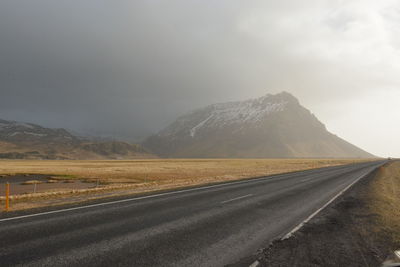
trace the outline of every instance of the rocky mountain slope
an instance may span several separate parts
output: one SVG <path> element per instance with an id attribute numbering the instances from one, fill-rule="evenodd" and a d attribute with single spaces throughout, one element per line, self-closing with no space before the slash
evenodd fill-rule
<path id="1" fill-rule="evenodd" d="M 74 135 L 64 129 L 55 129 L 47 128 L 34 124 L 2 120 L 0 118 L 0 158 L 23 159 L 126 159 L 135 158 L 154 157 L 140 146 L 117 141 L 99 141 L 82 138 Z"/>
<path id="2" fill-rule="evenodd" d="M 143 144 L 146 148 L 159 155 L 169 157 L 197 157 L 201 158 L 210 157 L 240 157 L 250 158 L 279 157 L 374 157 L 372 155 L 328 132 L 326 128 L 310 111 L 303 107 L 295 97 L 288 93 L 284 92 L 276 95 L 267 95 L 263 97 L 244 101 L 215 104 L 194 111 L 179 118 L 169 126 L 155 135 L 148 138 Z"/>

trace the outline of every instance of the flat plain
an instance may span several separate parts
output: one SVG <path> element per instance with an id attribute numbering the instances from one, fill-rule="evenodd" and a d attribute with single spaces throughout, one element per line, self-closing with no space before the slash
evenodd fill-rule
<path id="1" fill-rule="evenodd" d="M 36 175 L 47 176 L 49 180 L 60 179 L 77 183 L 85 182 L 101 185 L 91 188 L 74 188 L 70 185 L 66 188 L 53 189 L 48 192 L 41 191 L 35 194 L 29 193 L 12 196 L 15 209 L 37 206 L 45 206 L 52 205 L 52 199 L 57 199 L 80 195 L 78 202 L 90 197 L 99 198 L 109 196 L 111 191 L 115 195 L 132 194 L 213 183 L 249 178 L 266 176 L 270 175 L 353 163 L 366 161 L 361 159 L 150 159 L 146 160 L 98 160 L 94 161 L 72 160 L 0 160 L 0 176 L 4 178 L 13 179 L 13 176 L 19 176 L 23 175 L 32 177 Z M 35 202 L 31 200 L 38 200 L 46 198 L 46 203 Z M 4 194 L 1 188 L 0 202 L 4 201 Z M 23 204 L 26 200 L 30 205 Z M 65 198 L 65 202 L 71 201 Z M 39 185 L 39 189 L 44 187 Z"/>
<path id="2" fill-rule="evenodd" d="M 0 161 L 0 175 L 21 174 L 41 174 L 59 176 L 65 176 L 66 178 L 73 179 L 77 178 L 82 179 L 95 180 L 99 179 L 103 183 L 124 183 L 161 182 L 173 182 L 183 180 L 190 180 L 193 182 L 230 180 L 235 179 L 263 176 L 287 172 L 354 163 L 364 161 L 355 159 L 151 159 L 147 160 L 113 160 L 105 161 L 101 160 L 93 161 L 87 161 L 77 160 L 73 161 L 41 160 L 4 160 Z"/>

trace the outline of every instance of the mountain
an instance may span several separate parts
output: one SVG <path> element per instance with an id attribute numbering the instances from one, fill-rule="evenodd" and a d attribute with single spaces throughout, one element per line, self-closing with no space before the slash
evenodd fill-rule
<path id="1" fill-rule="evenodd" d="M 0 158 L 27 159 L 128 159 L 137 158 L 154 157 L 141 147 L 141 146 L 118 141 L 101 141 L 94 139 L 80 137 L 71 133 L 64 129 L 56 129 L 46 128 L 35 124 L 1 120 L 0 118 Z"/>
<path id="2" fill-rule="evenodd" d="M 326 127 L 308 110 L 302 106 L 294 96 L 286 92 L 273 95 L 269 94 L 263 97 L 244 101 L 215 104 L 194 111 L 179 118 L 156 135 L 150 137 L 143 143 L 144 147 L 157 154 L 166 157 L 219 158 L 275 158 L 298 157 L 374 157 L 368 153 L 327 131 Z"/>

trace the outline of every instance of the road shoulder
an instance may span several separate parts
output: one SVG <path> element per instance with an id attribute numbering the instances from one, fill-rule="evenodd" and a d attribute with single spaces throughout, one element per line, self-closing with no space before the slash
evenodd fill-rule
<path id="1" fill-rule="evenodd" d="M 396 246 L 396 242 L 393 238 L 393 233 L 387 229 L 382 220 L 382 216 L 371 203 L 377 184 L 377 179 L 381 175 L 380 171 L 376 171 L 362 180 L 315 217 L 289 239 L 276 241 L 258 254 L 259 266 L 305 266 L 380 266 Z"/>

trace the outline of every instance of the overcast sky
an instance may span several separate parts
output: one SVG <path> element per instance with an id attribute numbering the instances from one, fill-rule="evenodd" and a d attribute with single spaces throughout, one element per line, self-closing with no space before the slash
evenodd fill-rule
<path id="1" fill-rule="evenodd" d="M 220 0 L 216 1 L 192 0 L 117 0 L 0 0 L 0 118 L 32 122 L 52 127 L 64 127 L 81 132 L 138 139 L 165 126 L 182 113 L 211 103 L 252 98 L 285 90 L 293 94 L 324 123 L 330 131 L 372 153 L 382 156 L 400 156 L 400 5 L 399 1 L 345 0 L 306 0 L 254 1 Z"/>

